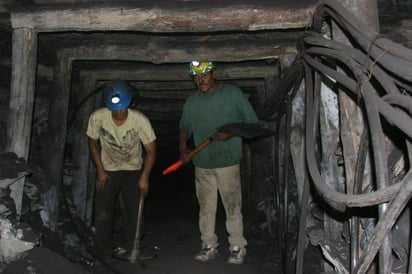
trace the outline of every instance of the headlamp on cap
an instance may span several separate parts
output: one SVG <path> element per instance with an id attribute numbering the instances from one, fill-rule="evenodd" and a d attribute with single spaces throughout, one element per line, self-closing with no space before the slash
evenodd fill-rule
<path id="1" fill-rule="evenodd" d="M 117 92 L 116 94 L 113 94 L 111 99 L 111 103 L 116 104 L 118 104 L 120 101 L 120 96 Z"/>
<path id="2" fill-rule="evenodd" d="M 193 61 L 191 62 L 190 63 L 190 68 L 189 73 L 191 76 L 195 76 L 197 75 L 206 73 L 211 71 L 215 69 L 213 62 L 211 61 L 205 61 L 199 62 L 201 61 Z"/>

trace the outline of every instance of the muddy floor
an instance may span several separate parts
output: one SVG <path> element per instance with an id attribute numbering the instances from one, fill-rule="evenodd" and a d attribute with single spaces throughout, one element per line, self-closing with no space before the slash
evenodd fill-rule
<path id="1" fill-rule="evenodd" d="M 167 274 L 207 274 L 211 273 L 228 274 L 276 273 L 276 268 L 272 260 L 275 251 L 274 240 L 263 231 L 259 230 L 253 222 L 254 216 L 244 215 L 245 235 L 248 241 L 248 252 L 244 265 L 233 265 L 226 262 L 229 254 L 226 231 L 224 225 L 224 211 L 221 204 L 219 204 L 216 229 L 220 244 L 218 257 L 212 261 L 205 263 L 196 261 L 192 258 L 200 250 L 200 242 L 197 222 L 198 207 L 194 192 L 192 175 L 178 171 L 176 174 L 168 176 L 160 176 L 152 178 L 150 193 L 146 199 L 144 211 L 145 216 L 143 245 L 142 254 L 155 256 L 153 259 L 132 264 L 128 262 L 115 259 L 100 259 L 89 252 L 82 233 L 68 215 L 67 211 L 63 214 L 58 231 L 54 232 L 43 230 L 41 243 L 20 260 L 8 264 L 3 273 L 12 274 L 25 273 L 29 274 L 103 273 L 126 273 Z"/>

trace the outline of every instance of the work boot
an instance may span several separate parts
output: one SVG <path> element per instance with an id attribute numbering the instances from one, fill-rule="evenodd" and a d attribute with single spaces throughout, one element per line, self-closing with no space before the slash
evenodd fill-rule
<path id="1" fill-rule="evenodd" d="M 201 251 L 196 255 L 194 259 L 198 261 L 206 262 L 215 258 L 218 254 L 218 250 L 210 245 L 207 245 L 209 246 L 202 247 Z"/>
<path id="2" fill-rule="evenodd" d="M 228 259 L 228 263 L 233 264 L 243 264 L 245 255 L 246 255 L 246 250 L 241 248 L 237 246 L 236 246 L 231 250 L 230 255 Z"/>

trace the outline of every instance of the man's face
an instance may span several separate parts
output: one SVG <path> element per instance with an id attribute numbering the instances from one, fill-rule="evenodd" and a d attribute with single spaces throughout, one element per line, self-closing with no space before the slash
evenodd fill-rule
<path id="1" fill-rule="evenodd" d="M 212 71 L 201 74 L 199 74 L 193 77 L 195 83 L 200 91 L 206 93 L 212 92 L 215 88 L 216 83 L 215 74 L 216 76 L 216 71 L 214 70 Z"/>
<path id="2" fill-rule="evenodd" d="M 126 119 L 128 114 L 128 108 L 125 108 L 120 110 L 114 111 L 112 111 L 112 115 L 113 119 L 117 120 L 118 121 L 122 121 Z"/>

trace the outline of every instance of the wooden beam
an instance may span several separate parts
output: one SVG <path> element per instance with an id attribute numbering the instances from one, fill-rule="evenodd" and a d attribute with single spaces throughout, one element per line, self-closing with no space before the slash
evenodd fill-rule
<path id="1" fill-rule="evenodd" d="M 194 83 L 188 78 L 185 82 L 147 82 L 139 81 L 130 83 L 136 88 L 140 95 L 140 96 L 158 98 L 162 98 L 161 94 L 167 97 L 170 97 L 170 94 L 175 93 L 179 97 L 186 96 L 192 93 L 196 88 Z M 229 80 L 217 79 L 221 82 L 235 85 L 243 89 L 248 88 L 256 88 L 260 87 L 264 88 L 267 84 L 263 78 L 262 79 L 240 80 Z"/>
<path id="2" fill-rule="evenodd" d="M 97 75 L 99 80 L 112 79 L 114 74 L 120 79 L 128 80 L 132 80 L 138 84 L 151 81 L 158 82 L 159 87 L 163 86 L 159 82 L 165 81 L 168 82 L 176 81 L 180 82 L 189 80 L 187 60 L 192 60 L 188 59 L 180 64 L 167 64 L 155 65 L 151 63 L 130 62 L 122 64 L 116 64 L 110 65 L 106 64 L 94 65 L 87 65 L 80 67 L 81 70 L 86 71 L 90 76 Z M 249 79 L 260 79 L 278 76 L 278 68 L 264 63 L 242 62 L 229 64 L 216 62 L 217 76 L 218 80 L 224 80 L 245 79 L 241 81 Z M 72 60 L 87 61 L 91 57 L 86 53 L 94 50 L 91 48 L 86 52 L 78 51 L 71 49 L 64 50 L 64 55 L 70 55 Z M 119 48 L 115 51 L 111 51 L 112 55 L 106 54 L 100 56 L 99 60 L 112 60 L 111 56 L 116 55 L 118 51 L 123 50 Z M 128 61 L 133 60 L 140 61 L 139 57 L 134 60 L 131 56 Z M 194 88 L 194 85 L 189 83 L 188 87 Z"/>
<path id="3" fill-rule="evenodd" d="M 37 36 L 29 29 L 15 29 L 13 32 L 13 45 L 12 58 L 11 81 L 10 108 L 10 112 L 8 118 L 8 128 L 7 149 L 16 153 L 20 157 L 24 157 L 27 161 L 29 154 L 32 117 L 34 98 L 34 88 L 37 57 Z"/>
<path id="4" fill-rule="evenodd" d="M 72 67 L 72 63 L 69 57 L 61 55 L 63 56 L 59 56 L 59 61 L 56 65 L 53 84 L 53 95 L 50 100 L 48 132 L 47 131 L 48 143 L 47 151 L 50 158 L 46 167 L 48 188 L 43 195 L 44 205 L 44 210 L 48 215 L 48 219 L 44 226 L 46 226 L 53 231 L 57 228 L 57 225 L 59 213 L 59 199 L 61 191 L 62 181 L 63 176 L 64 152 L 66 142 L 67 130 L 67 121 L 70 99 L 70 87 Z"/>
<path id="5" fill-rule="evenodd" d="M 345 91 L 339 90 L 339 98 L 340 124 L 340 137 L 342 145 L 344 164 L 344 185 L 339 188 L 344 189 L 350 194 L 357 194 L 355 187 L 356 174 L 360 145 L 362 137 L 362 133 L 367 125 L 365 124 L 366 120 L 364 113 L 356 101 L 349 96 Z M 341 3 L 371 30 L 379 33 L 379 20 L 377 4 L 377 0 L 361 0 L 357 1 L 345 0 Z M 392 247 L 390 234 L 384 240 L 379 253 L 379 273 L 390 273 L 392 268 Z M 350 263 L 351 261 L 350 269 L 352 272 L 356 265 L 360 250 L 358 244 L 354 231 L 356 231 L 360 228 L 355 227 L 355 223 L 353 217 L 349 222 L 351 230 L 351 248 L 350 252 L 351 256 Z M 344 32 L 340 29 L 338 25 L 334 24 L 332 28 L 333 39 L 340 42 L 350 45 L 351 43 Z M 371 183 L 370 177 L 364 174 L 370 174 L 371 164 L 368 160 L 362 175 L 363 180 L 363 184 Z M 378 208 L 379 218 L 383 217 L 386 210 L 387 210 L 388 204 L 380 204 Z M 388 186 L 378 179 L 375 183 L 378 189 Z M 346 69 L 342 69 L 338 66 L 337 71 L 345 73 Z M 335 231 L 337 237 L 341 231 Z M 383 171 L 387 167 L 381 167 Z M 374 164 L 379 164 L 379 160 Z"/>
<path id="6" fill-rule="evenodd" d="M 70 129 L 73 135 L 72 150 L 72 162 L 79 166 L 78 170 L 74 175 L 73 180 L 73 184 L 71 188 L 71 192 L 73 197 L 73 201 L 79 215 L 87 225 L 91 225 L 92 223 L 93 202 L 95 182 L 95 168 L 89 157 L 88 139 L 85 133 L 87 129 L 88 122 L 88 118 L 95 108 L 96 99 L 85 101 L 81 108 L 77 109 L 77 112 L 73 118 L 73 123 Z M 81 85 L 77 93 L 78 103 L 84 99 L 89 93 L 84 91 L 94 90 L 96 83 L 89 78 L 83 78 L 79 80 Z"/>
<path id="7" fill-rule="evenodd" d="M 30 147 L 32 115 L 34 104 L 34 95 L 35 71 L 37 56 L 37 37 L 31 30 L 22 28 L 14 30 L 12 36 L 13 46 L 12 57 L 11 80 L 10 105 L 9 109 L 8 120 L 6 151 L 14 152 L 19 157 L 23 157 L 28 161 Z M 22 205 L 24 183 L 25 179 L 23 178 L 18 180 L 14 185 L 11 195 L 15 201 L 17 215 L 20 217 Z"/>
<path id="8" fill-rule="evenodd" d="M 240 48 L 233 45 L 213 48 L 207 47 L 198 47 L 188 51 L 186 47 L 176 48 L 168 48 L 160 47 L 149 50 L 145 47 L 136 47 L 133 45 L 105 45 L 82 47 L 67 49 L 72 51 L 73 60 L 108 60 L 129 61 L 133 60 L 156 64 L 173 63 L 187 63 L 192 60 L 212 60 L 218 62 L 229 62 L 250 61 L 271 59 L 275 59 L 285 54 L 291 54 L 296 53 L 296 46 L 289 46 L 282 47 L 273 44 L 267 45 L 260 44 L 253 47 L 247 47 Z"/>
<path id="9" fill-rule="evenodd" d="M 20 8 L 11 12 L 12 28 L 32 28 L 38 32 L 49 32 L 74 30 L 79 31 L 136 31 L 159 32 L 207 32 L 244 30 L 253 31 L 271 29 L 279 29 L 302 28 L 307 27 L 310 23 L 316 1 L 310 1 L 314 3 L 308 3 L 296 5 L 290 4 L 289 7 L 276 5 L 256 6 L 235 4 L 229 7 L 197 7 L 188 3 L 184 5 L 177 2 L 175 6 L 162 9 L 156 6 L 144 8 L 141 3 L 106 3 L 96 7 L 96 3 L 92 5 L 87 3 L 79 3 L 75 6 L 65 5 L 54 5 L 52 10 L 48 5 L 33 7 Z"/>

